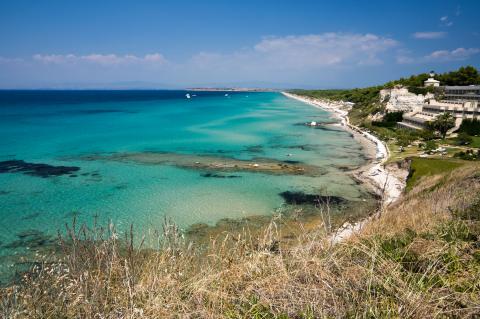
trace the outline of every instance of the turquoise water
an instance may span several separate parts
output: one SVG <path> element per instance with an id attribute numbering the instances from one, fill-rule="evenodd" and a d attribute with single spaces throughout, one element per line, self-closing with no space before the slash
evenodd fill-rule
<path id="1" fill-rule="evenodd" d="M 278 93 L 231 93 L 227 96 L 221 92 L 191 92 L 194 96 L 188 100 L 182 91 L 4 91 L 0 93 L 0 162 L 21 160 L 28 163 L 75 167 L 79 170 L 55 176 L 41 176 L 20 170 L 0 170 L 0 212 L 2 220 L 0 228 L 0 251 L 7 255 L 12 249 L 7 246 L 33 230 L 48 234 L 53 234 L 75 215 L 83 221 L 91 220 L 93 215 L 104 221 L 111 220 L 122 228 L 133 222 L 137 229 L 159 228 L 165 215 L 170 217 L 182 227 L 199 222 L 212 224 L 220 219 L 272 213 L 285 205 L 279 193 L 290 190 L 337 195 L 353 200 L 361 200 L 363 191 L 339 166 L 360 165 L 364 163 L 363 151 L 348 133 L 333 126 L 327 129 L 316 129 L 297 124 L 314 120 L 318 122 L 332 122 L 329 113 L 297 101 L 289 99 Z M 323 173 L 321 177 L 235 172 L 235 178 L 215 178 L 201 176 L 206 172 L 169 165 L 147 165 L 139 163 L 103 160 L 84 160 L 85 156 L 104 154 L 128 154 L 133 152 L 166 152 L 178 154 L 197 154 L 250 160 L 258 157 L 283 161 L 292 160 L 321 167 Z"/>

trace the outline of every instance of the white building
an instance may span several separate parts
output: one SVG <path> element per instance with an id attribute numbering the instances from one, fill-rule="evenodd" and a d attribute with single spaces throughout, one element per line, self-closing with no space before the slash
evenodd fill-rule
<path id="1" fill-rule="evenodd" d="M 408 112 L 404 114 L 402 122 L 398 123 L 399 127 L 411 129 L 422 129 L 426 127 L 427 122 L 433 121 L 439 114 L 447 112 L 452 114 L 455 119 L 455 127 L 451 131 L 456 130 L 460 125 L 464 119 L 480 119 L 480 86 L 445 86 L 443 89 L 444 96 L 442 101 L 437 101 L 433 99 L 426 99 L 419 109 L 416 103 L 413 103 L 414 107 Z M 432 70 L 429 79 L 424 82 L 426 86 L 439 86 L 439 81 L 433 79 L 434 75 Z"/>
<path id="2" fill-rule="evenodd" d="M 424 82 L 424 86 L 427 87 L 439 87 L 440 85 L 440 81 L 434 79 L 435 74 L 432 70 L 429 75 L 430 77 L 426 80 Z"/>

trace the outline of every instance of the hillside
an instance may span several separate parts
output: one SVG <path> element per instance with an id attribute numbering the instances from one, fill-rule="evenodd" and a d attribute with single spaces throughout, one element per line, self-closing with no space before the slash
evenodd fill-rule
<path id="1" fill-rule="evenodd" d="M 81 229 L 70 233 L 70 240 L 62 243 L 65 255 L 56 262 L 41 263 L 16 286 L 1 290 L 0 315 L 4 318 L 71 318 L 75 317 L 126 318 L 192 317 L 225 318 L 303 318 L 326 317 L 405 317 L 423 318 L 442 317 L 478 317 L 480 313 L 480 187 L 479 165 L 471 162 L 462 162 L 461 167 L 417 177 L 411 186 L 411 190 L 400 202 L 384 211 L 366 227 L 360 235 L 346 242 L 332 246 L 319 231 L 307 231 L 295 238 L 297 244 L 286 247 L 283 243 L 281 224 L 274 220 L 259 236 L 249 235 L 248 229 L 211 239 L 207 248 L 186 242 L 173 225 L 164 227 L 165 237 L 157 250 L 137 250 L 115 235 Z"/>
<path id="2" fill-rule="evenodd" d="M 371 123 L 368 118 L 369 115 L 384 111 L 384 104 L 380 99 L 380 90 L 387 88 L 391 88 L 396 85 L 400 85 L 408 88 L 410 92 L 417 94 L 424 94 L 432 91 L 432 88 L 424 88 L 423 83 L 428 77 L 427 72 L 422 74 L 414 75 L 408 78 L 402 78 L 397 80 L 391 81 L 379 86 L 341 90 L 292 90 L 291 92 L 297 94 L 317 98 L 331 99 L 337 101 L 347 101 L 356 103 L 349 114 L 350 119 L 353 124 L 365 126 L 369 127 Z M 458 70 L 436 75 L 435 78 L 441 81 L 442 85 L 465 85 L 480 84 L 480 75 L 475 67 L 470 66 L 458 68 Z"/>

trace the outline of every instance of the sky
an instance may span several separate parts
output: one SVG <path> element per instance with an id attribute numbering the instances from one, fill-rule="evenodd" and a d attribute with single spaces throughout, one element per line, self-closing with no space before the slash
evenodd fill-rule
<path id="1" fill-rule="evenodd" d="M 199 86 L 245 86 L 291 88 L 340 88 L 361 87 L 378 84 L 404 76 L 431 71 L 442 72 L 453 70 L 465 65 L 480 67 L 480 1 L 417 1 L 370 1 L 244 0 L 240 1 L 222 0 L 174 0 L 142 1 L 104 0 L 100 1 L 46 0 L 0 0 L 0 88 L 135 88 L 144 87 L 172 89 Z"/>

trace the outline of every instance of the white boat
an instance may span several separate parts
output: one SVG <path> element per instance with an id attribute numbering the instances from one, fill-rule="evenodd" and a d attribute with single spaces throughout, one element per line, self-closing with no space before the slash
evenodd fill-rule
<path id="1" fill-rule="evenodd" d="M 190 94 L 186 93 L 188 94 L 185 95 L 187 99 L 190 99 L 191 98 Z"/>
<path id="2" fill-rule="evenodd" d="M 224 96 L 227 97 L 230 95 L 226 93 L 225 94 Z"/>

